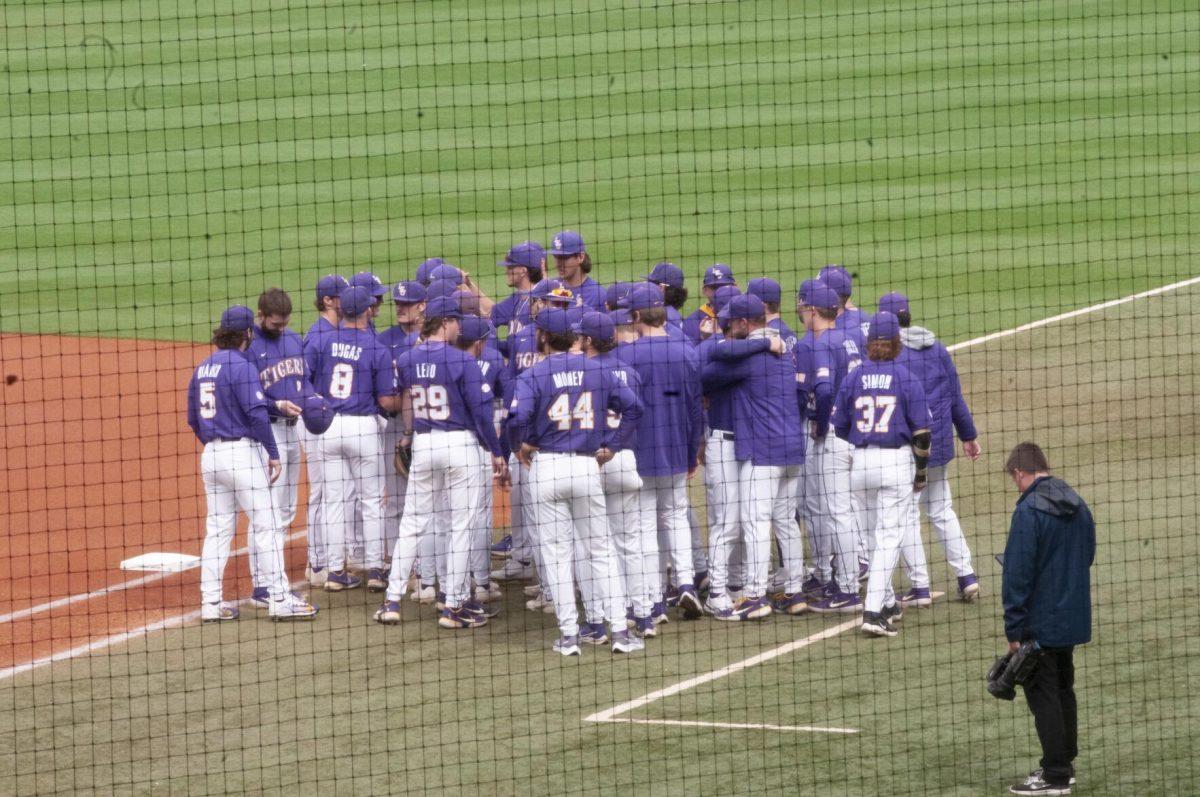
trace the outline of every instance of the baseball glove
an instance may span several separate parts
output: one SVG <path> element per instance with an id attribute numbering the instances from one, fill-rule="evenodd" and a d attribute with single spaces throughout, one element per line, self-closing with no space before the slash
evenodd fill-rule
<path id="1" fill-rule="evenodd" d="M 408 476 L 412 461 L 412 445 L 410 440 L 407 444 L 403 440 L 397 442 L 394 452 L 394 466 L 398 474 L 406 477 Z"/>
<path id="2" fill-rule="evenodd" d="M 1017 651 L 1008 653 L 998 658 L 989 669 L 987 676 L 987 690 L 996 698 L 1010 701 L 1015 699 L 1015 686 L 1029 683 L 1036 671 L 1043 651 L 1032 641 L 1026 641 L 1021 644 Z"/>

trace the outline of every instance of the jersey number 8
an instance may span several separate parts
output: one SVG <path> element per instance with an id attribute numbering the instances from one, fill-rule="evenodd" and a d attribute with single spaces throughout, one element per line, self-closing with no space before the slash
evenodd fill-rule
<path id="1" fill-rule="evenodd" d="M 329 396 L 341 400 L 347 399 L 351 396 L 354 376 L 354 370 L 351 365 L 344 363 L 338 363 L 333 366 L 330 383 Z"/>
<path id="2" fill-rule="evenodd" d="M 880 434 L 886 434 L 893 414 L 896 408 L 896 397 L 888 395 L 864 395 L 857 398 L 855 408 L 860 414 L 856 423 L 858 431 L 867 435 L 873 431 Z"/>
<path id="3" fill-rule="evenodd" d="M 446 389 L 440 385 L 414 385 L 410 389 L 414 417 L 425 420 L 442 421 L 447 420 L 451 414 Z"/>
<path id="4" fill-rule="evenodd" d="M 594 429 L 594 415 L 592 393 L 588 391 L 580 394 L 572 409 L 570 394 L 564 393 L 557 396 L 547 411 L 548 418 L 557 425 L 558 431 L 570 431 L 573 421 L 579 421 L 579 429 L 590 430 Z"/>

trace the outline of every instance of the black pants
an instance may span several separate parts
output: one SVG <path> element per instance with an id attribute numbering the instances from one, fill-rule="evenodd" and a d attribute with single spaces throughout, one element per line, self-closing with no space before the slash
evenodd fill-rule
<path id="1" fill-rule="evenodd" d="M 1033 715 L 1043 754 L 1041 765 L 1045 781 L 1055 785 L 1066 785 L 1069 781 L 1072 763 L 1078 754 L 1077 704 L 1073 688 L 1074 680 L 1073 647 L 1060 648 L 1046 648 L 1030 683 L 1023 685 L 1026 700 Z"/>

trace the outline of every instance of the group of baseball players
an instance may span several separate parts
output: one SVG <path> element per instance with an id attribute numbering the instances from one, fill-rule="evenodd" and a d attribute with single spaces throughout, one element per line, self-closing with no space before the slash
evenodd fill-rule
<path id="1" fill-rule="evenodd" d="M 461 269 L 434 257 L 421 264 L 413 280 L 387 285 L 371 273 L 321 277 L 314 292 L 318 318 L 303 338 L 290 329 L 291 297 L 275 287 L 260 295 L 257 314 L 242 305 L 228 308 L 213 336 L 217 350 L 193 372 L 187 418 L 204 447 L 200 466 L 209 506 L 200 580 L 204 621 L 236 619 L 237 604 L 223 600 L 222 581 L 239 506 L 250 516 L 251 602 L 276 619 L 312 619 L 318 609 L 291 592 L 284 569 L 285 530 L 296 516 L 302 452 L 308 470 L 308 584 L 333 592 L 361 587 L 385 594 L 374 620 L 397 624 L 404 595 L 437 608 L 438 624 L 447 629 L 477 629 L 499 612 L 499 581 L 525 580 L 526 608 L 555 614 L 560 635 L 552 650 L 569 657 L 590 643 L 625 654 L 642 649 L 674 610 L 687 620 L 747 621 L 808 612 L 861 614 L 865 634 L 894 637 L 903 608 L 930 606 L 933 596 L 919 528 L 923 508 L 957 577 L 959 599 L 974 601 L 980 588 L 952 502 L 947 470 L 958 437 L 972 460 L 981 452 L 951 356 L 930 331 L 912 324 L 912 307 L 901 293 L 884 294 L 870 316 L 852 303 L 852 276 L 841 266 L 828 266 L 801 284 L 795 307 L 803 328 L 794 333 L 783 320 L 780 283 L 762 276 L 739 285 L 729 265 L 713 264 L 703 275 L 704 304 L 685 318 L 685 273 L 671 262 L 657 263 L 641 281 L 600 286 L 581 234 L 567 230 L 556 235 L 549 250 L 530 240 L 512 247 L 501 262 L 512 295 L 495 302 Z M 510 488 L 510 533 L 493 544 L 493 485 Z M 707 541 L 689 499 L 688 482 L 702 469 L 707 498 Z M 902 558 L 910 587 L 896 595 L 892 575 Z M 382 330 L 381 312 L 390 296 L 396 321 Z"/>

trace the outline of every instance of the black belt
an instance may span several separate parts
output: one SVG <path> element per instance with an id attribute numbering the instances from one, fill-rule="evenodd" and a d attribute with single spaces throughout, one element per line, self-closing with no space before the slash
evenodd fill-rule
<path id="1" fill-rule="evenodd" d="M 560 451 L 542 450 L 540 449 L 534 453 L 542 453 L 573 456 L 588 458 L 593 458 L 596 456 L 596 452 L 574 451 Z"/>
<path id="2" fill-rule="evenodd" d="M 882 450 L 898 450 L 906 447 L 905 445 L 889 446 L 872 445 L 865 443 L 855 444 L 856 449 L 876 448 Z"/>
<path id="3" fill-rule="evenodd" d="M 281 423 L 289 427 L 296 426 L 298 419 L 296 418 L 286 418 L 280 417 L 278 418 L 272 418 L 271 421 L 272 424 L 279 424 Z"/>
<path id="4" fill-rule="evenodd" d="M 219 437 L 214 439 L 214 441 L 227 442 L 239 442 L 247 438 L 242 437 L 238 437 L 234 438 L 230 437 Z"/>
<path id="5" fill-rule="evenodd" d="M 712 433 L 718 436 L 720 439 L 731 442 L 735 440 L 735 435 L 731 432 L 727 432 L 719 430 L 712 430 Z"/>

